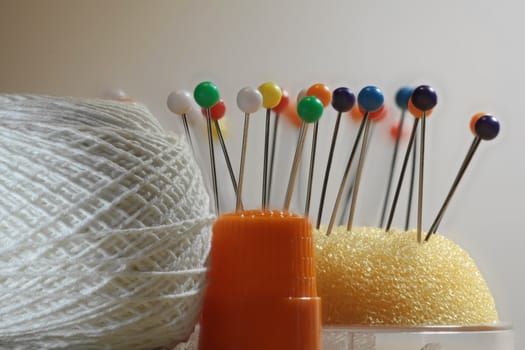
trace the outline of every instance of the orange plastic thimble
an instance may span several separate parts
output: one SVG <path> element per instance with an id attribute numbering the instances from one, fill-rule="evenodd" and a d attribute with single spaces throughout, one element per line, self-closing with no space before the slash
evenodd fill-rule
<path id="1" fill-rule="evenodd" d="M 243 213 L 223 215 L 214 223 L 208 277 L 208 283 L 201 316 L 199 346 L 199 350 L 319 350 L 321 346 L 321 302 L 317 294 L 313 245 L 311 227 L 308 219 L 291 214 L 278 211 L 247 211 Z"/>

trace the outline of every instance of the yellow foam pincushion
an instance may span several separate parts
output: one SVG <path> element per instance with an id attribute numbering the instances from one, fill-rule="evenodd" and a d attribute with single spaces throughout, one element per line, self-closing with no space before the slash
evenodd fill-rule
<path id="1" fill-rule="evenodd" d="M 415 231 L 400 231 L 392 230 L 387 233 L 381 229 L 365 227 L 355 228 L 349 233 L 344 226 L 334 229 L 330 236 L 326 236 L 326 230 L 322 227 L 314 233 L 316 253 L 318 290 L 323 302 L 323 320 L 324 324 L 414 326 L 419 325 L 475 325 L 498 322 L 498 317 L 494 300 L 486 283 L 473 260 L 465 251 L 452 241 L 438 234 L 433 235 L 428 242 L 418 243 Z"/>

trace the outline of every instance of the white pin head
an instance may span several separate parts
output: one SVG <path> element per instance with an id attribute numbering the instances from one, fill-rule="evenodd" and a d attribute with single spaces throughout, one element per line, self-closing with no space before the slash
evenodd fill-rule
<path id="1" fill-rule="evenodd" d="M 251 87 L 244 87 L 238 92 L 237 97 L 237 104 L 240 110 L 248 114 L 254 113 L 258 111 L 262 106 L 262 100 L 263 102 L 262 94 L 258 90 Z"/>
<path id="2" fill-rule="evenodd" d="M 170 93 L 167 99 L 167 106 L 170 111 L 178 115 L 186 115 L 191 111 L 192 107 L 192 97 L 190 93 L 182 90 L 178 90 Z"/>

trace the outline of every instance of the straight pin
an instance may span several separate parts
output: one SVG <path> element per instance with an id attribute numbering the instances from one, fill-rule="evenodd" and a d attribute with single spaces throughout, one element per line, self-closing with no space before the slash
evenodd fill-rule
<path id="1" fill-rule="evenodd" d="M 206 118 L 208 142 L 209 147 L 211 171 L 212 173 L 212 182 L 215 206 L 215 210 L 216 216 L 220 214 L 219 200 L 218 191 L 216 169 L 214 149 L 213 141 L 212 128 L 210 109 L 213 106 L 219 101 L 220 97 L 219 91 L 213 82 L 202 82 L 194 89 L 194 98 L 198 105 L 205 109 L 206 113 Z"/>
<path id="2" fill-rule="evenodd" d="M 421 126 L 420 135 L 421 133 L 419 156 L 419 169 L 418 202 L 417 229 L 417 239 L 420 244 L 422 240 L 422 225 L 423 203 L 424 177 L 424 168 L 425 146 L 426 122 L 427 112 L 432 110 L 437 103 L 437 95 L 432 87 L 425 85 L 421 85 L 414 89 L 410 99 L 409 106 L 410 109 L 410 101 L 416 110 L 420 111 Z"/>
<path id="3" fill-rule="evenodd" d="M 323 112 L 323 104 L 317 97 L 311 96 L 307 96 L 302 99 L 297 106 L 297 110 L 299 117 L 303 120 L 301 127 L 292 165 L 292 167 L 286 193 L 283 208 L 284 211 L 289 211 L 299 165 L 304 145 L 304 141 L 307 131 L 309 123 L 315 123 L 321 116 Z"/>
<path id="4" fill-rule="evenodd" d="M 304 216 L 308 217 L 309 215 L 311 200 L 314 173 L 317 143 L 319 124 L 318 122 L 314 122 L 314 127 L 311 148 L 311 153 L 309 167 L 308 177 L 307 184 L 306 199 L 305 203 Z"/>
<path id="5" fill-rule="evenodd" d="M 268 179 L 267 200 L 268 205 L 270 204 L 272 189 L 272 182 L 273 178 L 276 148 L 277 135 L 280 118 L 280 114 L 288 107 L 289 101 L 289 95 L 286 90 L 282 90 L 282 94 L 281 99 L 278 105 L 272 109 L 275 114 L 272 136 L 272 140 L 270 160 Z"/>
<path id="6" fill-rule="evenodd" d="M 311 201 L 315 163 L 317 144 L 318 133 L 319 127 L 319 121 L 315 121 L 314 127 L 311 150 L 310 164 L 309 167 L 308 180 L 305 205 L 304 216 L 308 218 L 309 214 Z M 313 96 L 318 98 L 322 102 L 324 109 L 330 104 L 332 98 L 330 89 L 326 85 L 318 83 L 311 86 L 306 92 L 307 96 Z"/>
<path id="7" fill-rule="evenodd" d="M 379 88 L 372 86 L 368 86 L 361 90 L 358 96 L 358 104 L 363 113 L 363 119 L 365 122 L 365 127 L 358 165 L 354 184 L 352 198 L 346 231 L 351 232 L 355 214 L 357 199 L 364 164 L 366 156 L 369 137 L 370 122 L 373 120 L 377 121 L 383 119 L 386 115 L 384 107 L 384 97 L 382 92 Z"/>
<path id="8" fill-rule="evenodd" d="M 493 116 L 482 113 L 478 113 L 471 118 L 471 129 L 475 136 L 471 145 L 449 192 L 437 216 L 428 232 L 427 236 L 424 238 L 427 242 L 431 235 L 435 233 L 441 221 L 447 207 L 460 182 L 478 147 L 482 140 L 492 140 L 499 134 L 500 126 L 498 120 Z"/>
<path id="9" fill-rule="evenodd" d="M 419 182 L 418 187 L 418 201 L 417 224 L 417 239 L 420 244 L 422 240 L 422 217 L 423 207 L 424 173 L 424 166 L 425 144 L 426 122 L 426 117 L 425 112 L 423 112 L 420 131 L 421 133 L 419 157 L 419 174 L 418 178 Z"/>
<path id="10" fill-rule="evenodd" d="M 352 229 L 355 212 L 356 205 L 358 192 L 366 153 L 368 143 L 368 139 L 370 126 L 370 120 L 368 117 L 368 112 L 364 115 L 365 122 L 365 126 L 363 138 L 359 160 L 354 184 L 353 189 L 352 198 L 348 220 L 347 226 L 347 230 L 349 233 Z"/>
<path id="11" fill-rule="evenodd" d="M 409 189 L 408 194 L 407 209 L 405 219 L 405 231 L 408 231 L 409 227 L 412 208 L 412 202 L 414 189 L 415 179 L 416 168 L 417 140 L 417 132 L 414 136 L 414 144 L 413 142 L 411 157 L 412 155 L 412 162 L 410 178 Z"/>
<path id="12" fill-rule="evenodd" d="M 348 177 L 350 173 L 351 166 L 353 162 L 356 152 L 366 121 L 367 120 L 363 119 L 358 130 L 349 158 L 346 165 L 345 169 L 336 199 L 327 230 L 326 236 L 329 236 L 333 228 L 342 197 Z"/>
<path id="13" fill-rule="evenodd" d="M 417 130 L 419 123 L 419 118 L 415 118 L 407 148 L 405 154 L 401 169 L 400 175 L 397 184 L 396 189 L 394 193 L 393 202 L 391 206 L 386 226 L 385 231 L 387 232 L 390 230 L 399 197 L 405 174 L 409 158 L 412 151 L 415 151 L 415 148 L 412 146 L 414 142 L 416 135 Z M 415 157 L 415 153 L 413 156 Z"/>
<path id="14" fill-rule="evenodd" d="M 316 226 L 318 230 L 321 223 L 326 192 L 335 148 L 341 119 L 342 113 L 347 112 L 352 108 L 355 103 L 355 96 L 346 86 L 335 89 L 332 95 L 332 106 L 338 113 L 334 127 L 328 158 L 327 165 L 325 171 L 319 205 Z"/>
<path id="15" fill-rule="evenodd" d="M 215 105 L 210 108 L 210 115 L 211 119 L 216 131 L 225 160 L 234 191 L 236 197 L 237 196 L 238 188 L 237 182 L 230 159 L 229 155 L 224 138 L 219 120 L 223 118 L 225 114 L 226 110 L 226 106 L 223 100 L 221 98 Z M 203 108 L 202 112 L 205 114 L 206 112 Z"/>
<path id="16" fill-rule="evenodd" d="M 237 104 L 240 110 L 244 112 L 244 125 L 241 152 L 238 187 L 236 202 L 236 212 L 240 212 L 243 211 L 242 202 L 242 192 L 244 177 L 245 162 L 249 127 L 249 120 L 250 114 L 258 111 L 262 105 L 262 96 L 259 91 L 250 87 L 242 88 L 237 95 Z"/>
<path id="17" fill-rule="evenodd" d="M 394 174 L 401 137 L 407 108 L 408 108 L 408 101 L 413 90 L 412 88 L 408 87 L 404 87 L 399 89 L 395 96 L 396 103 L 401 110 L 401 115 L 399 121 L 397 132 L 395 136 L 395 141 L 394 148 L 392 156 L 386 191 L 381 214 L 379 227 L 383 227 L 390 195 Z"/>
<path id="18" fill-rule="evenodd" d="M 277 106 L 281 100 L 282 92 L 279 86 L 272 82 L 267 82 L 260 85 L 258 89 L 262 96 L 262 105 L 266 110 L 265 136 L 264 147 L 263 170 L 262 199 L 262 210 L 268 210 L 267 194 L 268 172 L 269 143 L 271 109 Z"/>

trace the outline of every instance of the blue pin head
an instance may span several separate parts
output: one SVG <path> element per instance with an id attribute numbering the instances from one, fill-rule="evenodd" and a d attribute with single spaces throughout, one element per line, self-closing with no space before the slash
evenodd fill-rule
<path id="1" fill-rule="evenodd" d="M 360 90 L 358 97 L 358 102 L 359 106 L 367 112 L 372 112 L 376 111 L 381 108 L 384 102 L 384 96 L 382 92 L 378 87 L 372 86 L 368 86 Z"/>
<path id="2" fill-rule="evenodd" d="M 408 108 L 408 104 L 411 96 L 414 90 L 414 88 L 405 86 L 406 87 L 401 87 L 397 92 L 395 98 L 395 99 L 397 106 L 403 110 L 407 110 Z"/>
<path id="3" fill-rule="evenodd" d="M 355 103 L 355 96 L 351 90 L 345 87 L 339 87 L 333 91 L 331 104 L 335 110 L 341 113 L 351 110 Z"/>

